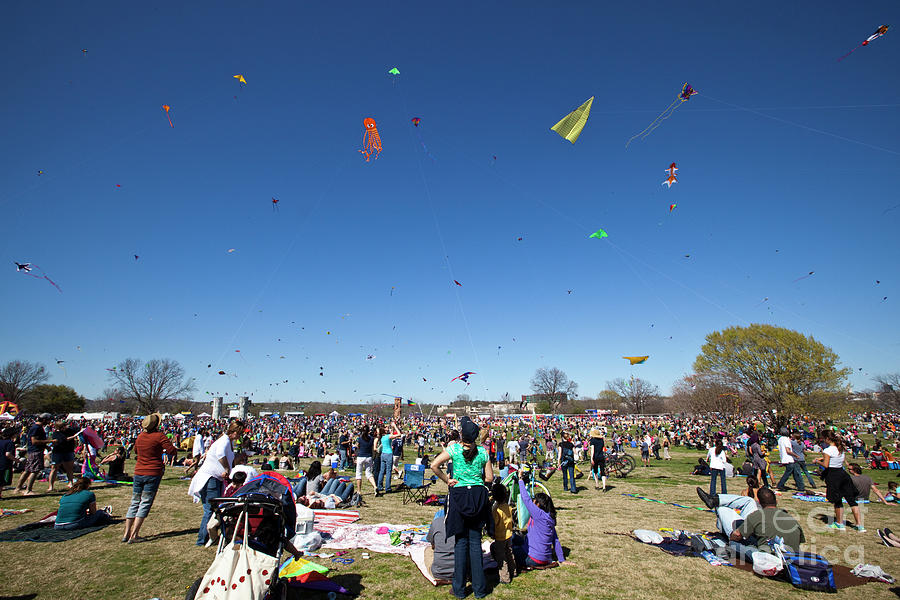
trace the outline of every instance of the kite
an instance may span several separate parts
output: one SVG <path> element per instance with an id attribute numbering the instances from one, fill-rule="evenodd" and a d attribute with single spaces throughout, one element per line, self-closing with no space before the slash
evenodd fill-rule
<path id="1" fill-rule="evenodd" d="M 406 402 L 407 402 L 407 406 L 414 406 L 418 404 L 414 401 L 410 399 L 407 399 Z"/>
<path id="2" fill-rule="evenodd" d="M 401 74 L 396 66 L 388 71 L 388 73 L 395 76 Z"/>
<path id="3" fill-rule="evenodd" d="M 626 149 L 634 139 L 639 137 L 643 140 L 665 120 L 684 102 L 688 101 L 690 97 L 698 93 L 687 83 L 685 83 L 681 92 L 671 104 L 649 125 L 645 129 L 628 140 Z"/>
<path id="4" fill-rule="evenodd" d="M 37 279 L 44 279 L 56 288 L 61 294 L 62 292 L 61 288 L 42 271 L 38 266 L 31 263 L 20 263 L 13 261 L 17 268 L 17 271 Z M 36 269 L 39 274 L 31 273 Z"/>
<path id="5" fill-rule="evenodd" d="M 38 176 L 40 176 L 44 174 L 45 173 L 41 170 L 40 169 L 37 173 Z"/>
<path id="6" fill-rule="evenodd" d="M 574 144 L 577 140 L 588 119 L 594 97 L 594 95 L 579 107 L 564 117 L 550 129 L 557 132 L 560 136 Z"/>
<path id="7" fill-rule="evenodd" d="M 84 56 L 88 51 L 87 49 L 83 49 L 81 50 L 83 54 Z"/>
<path id="8" fill-rule="evenodd" d="M 628 360 L 631 365 L 640 364 L 644 363 L 649 357 L 649 355 L 645 356 L 624 356 L 621 358 Z"/>
<path id="9" fill-rule="evenodd" d="M 279 201 L 279 200 L 273 197 L 272 196 L 271 203 L 272 201 L 273 212 L 277 212 L 277 205 Z"/>
<path id="10" fill-rule="evenodd" d="M 139 258 L 139 255 L 136 255 L 135 253 L 134 258 L 136 262 Z"/>
<path id="11" fill-rule="evenodd" d="M 871 42 L 887 33 L 890 25 L 882 25 L 871 35 L 867 39 L 847 53 L 839 58 L 838 61 L 839 62 L 851 54 L 857 49 L 863 46 L 867 46 Z"/>
<path id="12" fill-rule="evenodd" d="M 374 152 L 376 160 L 382 149 L 380 136 L 377 130 L 376 122 L 372 118 L 368 117 L 364 119 L 364 130 L 363 141 L 364 149 L 358 152 L 366 156 L 366 162 L 369 162 L 370 157 Z"/>
<path id="13" fill-rule="evenodd" d="M 421 121 L 422 120 L 418 117 L 415 117 L 411 119 L 412 124 L 416 127 L 418 127 L 418 126 Z"/>
<path id="14" fill-rule="evenodd" d="M 595 238 L 599 239 L 608 237 L 608 235 L 604 230 L 600 229 L 589 235 L 589 238 Z"/>
<path id="15" fill-rule="evenodd" d="M 795 282 L 805 279 L 811 276 L 815 273 L 814 271 L 810 271 L 807 275 L 803 276 L 800 277 L 792 281 Z"/>
<path id="16" fill-rule="evenodd" d="M 241 74 L 237 74 L 239 75 L 234 75 L 233 78 L 237 79 L 242 87 L 246 85 L 246 81 L 243 75 Z"/>
<path id="17" fill-rule="evenodd" d="M 523 237 L 519 237 L 518 236 L 517 241 L 523 241 Z"/>
<path id="18" fill-rule="evenodd" d="M 453 280 L 456 285 L 461 287 L 462 285 L 459 281 L 455 280 Z"/>
<path id="19" fill-rule="evenodd" d="M 670 214 L 676 207 L 677 209 L 677 203 L 674 203 L 669 206 L 669 210 Z"/>
<path id="20" fill-rule="evenodd" d="M 469 384 L 468 380 L 469 376 L 476 374 L 475 372 L 464 372 L 464 373 L 458 376 L 451 379 L 451 382 L 458 380 L 460 380 L 464 382 L 468 385 Z"/>
<path id="21" fill-rule="evenodd" d="M 366 356 L 366 360 L 368 361 L 373 360 L 377 357 L 374 355 L 369 354 L 369 355 Z"/>
<path id="22" fill-rule="evenodd" d="M 677 182 L 677 177 L 673 172 L 678 169 L 674 168 L 675 163 L 672 163 L 672 166 L 665 171 L 669 173 L 668 178 L 662 182 L 662 185 L 668 185 L 670 189 L 672 184 Z"/>
<path id="23" fill-rule="evenodd" d="M 226 372 L 221 370 L 217 372 L 219 373 L 217 374 L 222 375 L 226 375 Z"/>
<path id="24" fill-rule="evenodd" d="M 228 253 L 232 253 L 236 250 L 233 248 L 231 248 L 227 250 Z"/>
<path id="25" fill-rule="evenodd" d="M 171 127 L 174 128 L 174 124 L 173 124 L 169 115 L 169 112 L 171 107 L 168 105 L 164 104 L 162 107 L 164 110 Z"/>
<path id="26" fill-rule="evenodd" d="M 65 367 L 63 366 L 64 360 L 56 360 L 56 363 L 60 369 L 61 368 L 64 372 L 65 376 L 67 376 L 67 373 Z"/>

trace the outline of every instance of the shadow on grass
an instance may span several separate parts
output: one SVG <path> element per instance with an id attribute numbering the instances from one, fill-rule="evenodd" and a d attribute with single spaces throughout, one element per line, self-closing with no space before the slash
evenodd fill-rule
<path id="1" fill-rule="evenodd" d="M 13 596 L 0 596 L 0 600 L 32 600 L 38 597 L 36 593 L 32 593 L 30 594 L 21 595 Z"/>
<path id="2" fill-rule="evenodd" d="M 351 573 L 328 576 L 331 581 L 347 589 L 351 596 L 359 596 L 365 589 L 361 582 L 362 576 L 358 574 L 352 574 Z M 304 600 L 326 600 L 329 592 L 295 587 L 289 587 L 288 600 L 298 600 L 302 598 Z"/>
<path id="3" fill-rule="evenodd" d="M 190 529 L 176 530 L 155 534 L 144 537 L 143 540 L 147 542 L 163 539 L 188 535 L 197 535 L 197 528 L 188 528 Z"/>

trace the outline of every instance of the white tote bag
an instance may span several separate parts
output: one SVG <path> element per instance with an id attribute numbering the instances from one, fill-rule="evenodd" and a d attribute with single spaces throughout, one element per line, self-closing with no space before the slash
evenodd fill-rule
<path id="1" fill-rule="evenodd" d="M 247 512 L 238 517 L 231 543 L 226 546 L 221 553 L 217 554 L 212 564 L 203 577 L 200 588 L 194 600 L 247 600 L 261 598 L 277 575 L 277 561 L 274 557 L 248 547 L 248 535 Z M 242 544 L 235 544 L 235 537 L 240 528 L 242 518 L 244 522 L 244 538 Z"/>

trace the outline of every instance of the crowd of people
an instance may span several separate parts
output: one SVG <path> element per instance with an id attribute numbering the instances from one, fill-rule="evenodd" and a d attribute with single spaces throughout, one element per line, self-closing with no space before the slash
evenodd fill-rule
<path id="1" fill-rule="evenodd" d="M 33 495 L 36 482 L 45 478 L 51 492 L 64 474 L 68 490 L 61 496 L 56 528 L 71 529 L 106 523 L 110 518 L 110 508 L 98 509 L 91 482 L 98 479 L 132 484 L 132 497 L 126 514 L 122 543 L 141 542 L 140 531 L 151 510 L 166 467 L 179 464 L 191 478 L 188 493 L 204 506 L 195 544 L 208 545 L 213 499 L 237 494 L 246 483 L 266 471 L 292 471 L 289 485 L 298 503 L 314 508 L 346 507 L 366 491 L 381 496 L 394 491 L 395 476 L 403 479 L 402 461 L 424 465 L 450 488 L 446 505 L 432 523 L 428 536 L 432 546 L 430 567 L 435 578 L 450 583 L 454 594 L 461 598 L 468 580 L 477 598 L 486 595 L 480 540 L 485 532 L 494 539 L 490 550 L 500 568 L 501 584 L 523 570 L 567 563 L 556 530 L 556 509 L 549 495 L 528 493 L 529 466 L 561 470 L 564 491 L 578 493 L 575 472 L 580 461 L 588 460 L 595 489 L 607 489 L 607 457 L 631 448 L 640 452 L 642 467 L 671 459 L 670 448 L 679 447 L 705 452 L 694 472 L 711 477 L 708 491 L 698 487 L 700 498 L 717 514 L 717 526 L 737 554 L 749 559 L 755 551 L 768 551 L 773 532 L 777 531 L 787 547 L 798 549 L 805 538 L 800 525 L 777 507 L 777 492 L 784 492 L 790 479 L 799 493 L 817 487 L 809 468 L 820 469 L 827 501 L 835 507 L 831 528 L 844 529 L 843 502 L 850 506 L 856 530 L 865 531 L 856 501 L 874 494 L 883 502 L 897 501 L 896 485 L 883 494 L 857 463 L 848 463 L 847 457 L 883 456 L 900 449 L 897 429 L 900 419 L 891 414 L 858 415 L 845 427 L 799 418 L 778 427 L 766 414 L 740 422 L 716 416 L 690 418 L 606 416 L 454 419 L 416 415 L 389 421 L 362 416 L 338 417 L 326 415 L 222 421 L 178 415 L 71 422 L 46 414 L 19 419 L 0 432 L 0 489 L 12 483 L 13 470 L 21 471 L 15 491 Z M 526 536 L 515 536 L 510 507 L 510 489 L 500 483 L 499 470 L 518 472 L 518 491 L 531 517 Z M 728 493 L 726 476 L 736 470 L 747 476 L 745 490 L 739 495 Z M 135 458 L 133 475 L 125 474 L 125 460 Z M 83 434 L 88 427 L 103 443 L 95 444 Z M 862 441 L 863 433 L 876 437 L 871 449 Z M 773 476 L 772 464 L 784 468 L 777 482 Z M 97 446 L 108 448 L 107 456 L 100 457 Z M 304 471 L 300 464 L 313 459 Z M 807 454 L 820 455 L 807 462 Z"/>

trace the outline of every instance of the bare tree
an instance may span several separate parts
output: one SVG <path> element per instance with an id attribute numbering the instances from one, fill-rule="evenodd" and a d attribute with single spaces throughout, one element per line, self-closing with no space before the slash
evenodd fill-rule
<path id="1" fill-rule="evenodd" d="M 737 387 L 718 377 L 711 375 L 687 375 L 673 385 L 673 403 L 677 409 L 685 412 L 697 414 L 702 413 L 719 413 L 724 415 L 739 414 L 746 408 L 745 403 Z"/>
<path id="2" fill-rule="evenodd" d="M 126 359 L 110 374 L 110 378 L 127 399 L 135 401 L 141 412 L 151 413 L 156 411 L 166 402 L 185 399 L 191 395 L 195 388 L 192 380 L 187 380 L 183 369 L 178 362 L 170 359 L 154 359 L 144 363 L 138 359 Z"/>
<path id="3" fill-rule="evenodd" d="M 558 410 L 561 404 L 568 400 L 577 398 L 578 384 L 568 378 L 565 372 L 555 367 L 551 368 L 542 367 L 536 370 L 535 374 L 530 383 L 532 391 L 547 401 L 552 411 Z"/>
<path id="4" fill-rule="evenodd" d="M 50 377 L 45 367 L 40 364 L 17 360 L 6 363 L 0 370 L 0 401 L 9 401 L 17 404 L 24 410 L 24 402 L 35 387 L 47 381 Z"/>
<path id="5" fill-rule="evenodd" d="M 630 411 L 634 413 L 644 413 L 648 407 L 647 405 L 659 397 L 659 391 L 657 387 L 647 381 L 640 378 L 622 379 L 624 378 L 618 378 L 607 382 L 607 389 L 617 394 Z"/>
<path id="6" fill-rule="evenodd" d="M 893 374 L 881 375 L 874 378 L 877 386 L 874 396 L 876 401 L 879 405 L 893 410 L 900 407 L 900 374 L 894 372 Z"/>

